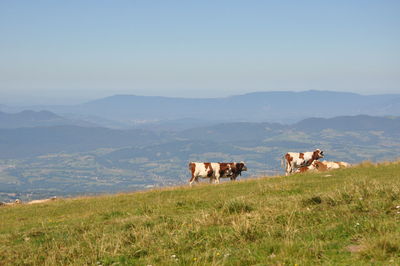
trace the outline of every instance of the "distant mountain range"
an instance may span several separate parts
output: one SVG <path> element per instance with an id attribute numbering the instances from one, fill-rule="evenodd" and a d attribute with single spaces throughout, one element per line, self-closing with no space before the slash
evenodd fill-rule
<path id="1" fill-rule="evenodd" d="M 42 113 L 24 112 L 15 116 L 19 117 L 19 128 L 0 128 L 0 200 L 11 199 L 8 195 L 16 192 L 27 197 L 33 193 L 38 197 L 59 196 L 81 193 L 90 193 L 133 190 L 160 185 L 186 184 L 189 174 L 186 164 L 190 161 L 245 161 L 249 169 L 242 178 L 249 176 L 274 175 L 282 172 L 281 161 L 282 155 L 289 151 L 308 151 L 319 148 L 325 151 L 325 160 L 337 160 L 355 163 L 365 160 L 379 161 L 386 160 L 393 160 L 400 155 L 400 116 L 377 117 L 364 115 L 327 118 L 307 118 L 291 125 L 277 123 L 261 122 L 227 122 L 210 124 L 201 120 L 194 120 L 193 124 L 186 120 L 180 120 L 185 127 L 173 127 L 174 124 L 167 121 L 154 127 L 148 124 L 148 128 L 116 129 L 70 125 L 44 126 L 36 126 L 28 119 L 32 114 L 38 125 L 43 121 L 63 121 L 63 118 L 48 112 Z M 166 130 L 168 122 L 171 130 Z"/>
<path id="2" fill-rule="evenodd" d="M 48 125 L 52 121 L 59 123 L 64 120 L 60 117 L 49 112 L 23 112 L 15 115 L 23 128 L 6 128 L 0 129 L 0 158 L 14 158 L 36 156 L 50 153 L 67 152 L 83 152 L 103 148 L 143 147 L 147 145 L 156 145 L 179 141 L 195 142 L 208 142 L 207 146 L 217 147 L 214 143 L 228 143 L 232 146 L 251 146 L 258 145 L 271 139 L 280 142 L 291 141 L 292 145 L 297 146 L 293 141 L 301 143 L 302 139 L 301 134 L 322 135 L 324 130 L 333 130 L 341 133 L 352 132 L 368 133 L 373 132 L 380 133 L 392 137 L 400 136 L 400 117 L 374 117 L 365 115 L 353 116 L 346 116 L 331 118 L 309 118 L 291 125 L 285 125 L 277 123 L 236 122 L 224 123 L 181 130 L 177 132 L 160 131 L 140 128 L 124 130 L 99 127 L 85 127 L 72 125 L 54 126 L 40 126 L 44 120 Z M 39 121 L 36 127 L 32 127 L 33 121 Z M 282 145 L 290 147 L 290 143 Z M 197 151 L 191 149 L 191 154 Z M 267 145 L 277 144 L 273 142 Z M 216 153 L 219 149 L 213 149 Z"/>
<path id="3" fill-rule="evenodd" d="M 212 99 L 194 99 L 121 95 L 109 97 L 78 105 L 16 107 L 0 105 L 0 200 L 11 199 L 10 195 L 16 192 L 29 197 L 32 193 L 39 197 L 70 195 L 78 193 L 90 193 L 133 190 L 160 185 L 182 184 L 187 182 L 188 175 L 187 162 L 192 161 L 245 161 L 249 169 L 242 178 L 249 176 L 272 175 L 282 173 L 281 160 L 283 154 L 289 151 L 309 151 L 319 147 L 325 151 L 325 160 L 337 160 L 350 162 L 392 160 L 400 155 L 400 94 L 366 96 L 350 93 L 318 91 L 299 92 L 263 92 Z"/>
<path id="4" fill-rule="evenodd" d="M 298 130 L 306 132 L 317 132 L 321 131 L 325 129 L 333 129 L 339 131 L 379 131 L 384 132 L 389 135 L 400 135 L 400 117 L 373 117 L 365 115 L 358 115 L 356 116 L 345 116 L 330 118 L 329 119 L 323 118 L 311 118 L 303 120 L 293 125 L 292 127 Z"/>
<path id="5" fill-rule="evenodd" d="M 92 117 L 97 117 L 97 121 L 91 121 L 97 124 L 101 123 L 101 119 L 118 122 L 120 126 L 124 125 L 125 127 L 155 125 L 161 128 L 172 128 L 167 124 L 170 122 L 183 129 L 186 123 L 203 121 L 222 122 L 270 122 L 293 123 L 309 117 L 319 117 L 328 118 L 347 115 L 353 116 L 363 114 L 374 116 L 400 115 L 400 94 L 362 95 L 351 93 L 324 91 L 315 91 L 289 92 L 258 92 L 222 98 L 210 98 L 196 99 L 125 95 L 117 95 L 100 99 L 77 105 L 61 106 L 1 107 L 3 111 L 20 111 L 24 109 L 39 110 L 46 110 L 54 112 L 65 117 L 84 118 L 87 122 Z"/>
<path id="6" fill-rule="evenodd" d="M 18 113 L 10 113 L 0 112 L 0 128 L 11 128 L 34 127 L 46 127 L 66 125 L 70 125 L 86 127 L 92 127 L 99 126 L 91 122 L 83 121 L 76 119 L 69 119 L 56 114 L 49 111 L 39 111 L 25 110 Z"/>
<path id="7" fill-rule="evenodd" d="M 115 148 L 127 146 L 137 146 L 158 143 L 161 139 L 159 135 L 151 131 L 139 129 L 121 130 L 117 130 L 105 128 L 71 126 L 68 125 L 64 126 L 40 127 L 30 127 L 7 129 L 0 129 L 0 158 L 23 158 L 42 155 L 52 153 L 59 153 L 84 152 L 101 148 Z"/>

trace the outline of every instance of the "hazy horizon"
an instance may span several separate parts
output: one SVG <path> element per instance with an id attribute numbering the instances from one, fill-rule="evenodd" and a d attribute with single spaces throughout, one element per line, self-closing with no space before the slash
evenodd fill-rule
<path id="1" fill-rule="evenodd" d="M 365 96 L 380 95 L 387 94 L 392 95 L 399 95 L 400 97 L 400 92 L 386 93 L 376 92 L 378 93 L 361 93 L 349 91 L 320 90 L 268 90 L 270 91 L 264 90 L 266 91 L 251 91 L 240 93 L 235 93 L 223 95 L 205 96 L 201 97 L 197 96 L 187 97 L 189 96 L 175 95 L 148 95 L 128 93 L 105 94 L 102 96 L 96 96 L 84 98 L 85 97 L 68 98 L 70 99 L 60 98 L 53 98 L 45 99 L 41 98 L 37 101 L 34 99 L 16 100 L 15 102 L 6 100 L 2 97 L 2 101 L 0 101 L 0 105 L 20 107 L 38 106 L 42 105 L 46 106 L 57 105 L 70 105 L 81 104 L 105 98 L 116 96 L 132 96 L 155 97 L 180 98 L 183 99 L 203 99 L 220 98 L 257 93 L 281 92 L 285 92 L 300 93 L 312 91 L 324 92 L 343 93 L 351 93 Z"/>

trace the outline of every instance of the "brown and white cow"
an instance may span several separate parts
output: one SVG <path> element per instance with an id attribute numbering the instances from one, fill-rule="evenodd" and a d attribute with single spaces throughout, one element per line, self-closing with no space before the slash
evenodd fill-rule
<path id="1" fill-rule="evenodd" d="M 219 163 L 203 162 L 189 162 L 189 169 L 191 172 L 191 178 L 189 182 L 191 186 L 194 181 L 198 182 L 198 178 L 210 178 L 210 184 L 213 180 L 215 183 L 219 183 L 219 178 L 229 178 L 232 180 L 236 180 L 237 176 L 241 175 L 242 171 L 247 171 L 247 168 L 243 162 L 237 163 L 234 162 L 230 163 L 223 163 L 217 162 Z"/>
<path id="2" fill-rule="evenodd" d="M 284 158 L 286 165 L 285 169 L 286 175 L 286 176 L 292 173 L 296 172 L 297 169 L 305 166 L 309 166 L 315 161 L 319 159 L 324 157 L 323 151 L 319 149 L 314 150 L 316 151 L 300 153 L 293 152 L 289 152 L 285 154 Z"/>
<path id="3" fill-rule="evenodd" d="M 240 174 L 241 176 L 242 171 L 247 171 L 247 166 L 243 163 L 245 162 L 235 163 L 237 162 L 232 162 L 230 163 L 218 163 L 219 165 L 220 170 L 219 174 L 219 178 L 229 178 L 234 181 Z M 220 181 L 218 180 L 217 180 L 218 182 Z"/>
<path id="4" fill-rule="evenodd" d="M 22 204 L 22 201 L 19 199 L 17 199 L 13 202 L 0 202 L 0 206 L 12 206 L 20 204 Z"/>
<path id="5" fill-rule="evenodd" d="M 325 171 L 337 169 L 342 168 L 346 168 L 351 166 L 352 165 L 346 162 L 339 162 L 325 161 L 321 161 L 315 160 L 311 165 L 307 166 L 300 167 L 300 168 L 296 170 L 296 173 L 302 173 L 312 171 Z"/>
<path id="6" fill-rule="evenodd" d="M 46 199 L 36 200 L 31 201 L 26 204 L 32 205 L 30 204 L 37 204 L 44 203 L 56 200 L 57 198 L 55 195 L 54 197 Z"/>

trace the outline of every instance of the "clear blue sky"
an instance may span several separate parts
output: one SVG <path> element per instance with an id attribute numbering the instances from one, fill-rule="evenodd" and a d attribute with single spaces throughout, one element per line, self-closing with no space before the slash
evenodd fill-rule
<path id="1" fill-rule="evenodd" d="M 0 104 L 23 103 L 64 103 L 118 94 L 157 95 L 192 97 L 215 97 L 256 91 L 289 90 L 297 91 L 310 89 L 348 91 L 367 94 L 400 92 L 400 1 L 350 1 L 232 1 L 155 1 L 149 0 L 131 1 L 34 1 L 2 0 L 0 4 Z"/>

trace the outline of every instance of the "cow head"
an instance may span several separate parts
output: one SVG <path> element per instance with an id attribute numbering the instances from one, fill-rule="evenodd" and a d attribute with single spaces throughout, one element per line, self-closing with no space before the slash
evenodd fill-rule
<path id="1" fill-rule="evenodd" d="M 313 165 L 313 167 L 319 171 L 325 171 L 327 170 L 327 166 L 325 162 L 315 161 L 314 161 L 312 165 Z"/>
<path id="2" fill-rule="evenodd" d="M 239 162 L 241 163 L 236 163 L 236 168 L 239 175 L 241 175 L 242 170 L 243 171 L 247 171 L 247 167 L 244 162 Z"/>
<path id="3" fill-rule="evenodd" d="M 323 158 L 324 158 L 324 152 L 322 150 L 318 149 L 316 149 L 313 153 L 313 159 L 316 160 Z"/>

